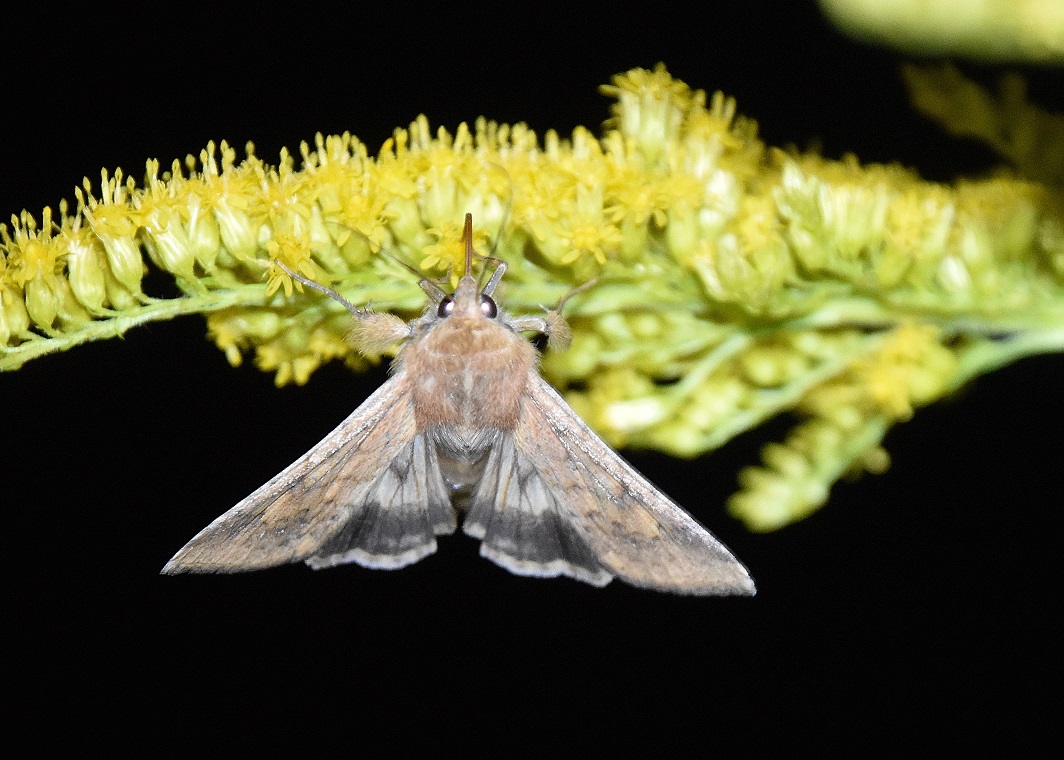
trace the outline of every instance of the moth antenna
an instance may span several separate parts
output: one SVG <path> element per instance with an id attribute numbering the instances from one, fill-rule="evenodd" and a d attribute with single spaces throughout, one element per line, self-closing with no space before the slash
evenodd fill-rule
<path id="1" fill-rule="evenodd" d="M 418 285 L 429 297 L 433 302 L 438 304 L 443 298 L 447 297 L 447 293 L 439 287 L 438 282 L 443 282 L 449 279 L 450 268 L 444 279 L 437 281 L 424 277 L 424 274 L 389 251 L 382 248 L 380 254 L 388 258 L 405 269 L 418 278 Z"/>
<path id="2" fill-rule="evenodd" d="M 424 277 L 424 273 L 400 258 L 393 252 L 381 246 L 378 253 L 399 265 L 418 278 L 419 287 L 437 304 L 448 295 L 438 286 L 450 279 L 451 271 L 450 266 L 441 280 L 432 280 Z M 293 277 L 307 285 L 335 298 L 337 297 L 333 292 L 315 283 L 309 282 L 292 272 L 288 268 L 281 265 L 283 269 Z M 372 241 L 360 231 L 340 222 L 334 223 L 346 229 L 351 233 L 360 237 L 369 244 L 372 251 Z M 340 296 L 339 300 L 352 309 Z M 364 313 L 368 310 L 362 311 L 353 313 Z"/>
<path id="3" fill-rule="evenodd" d="M 514 195 L 512 178 L 508 171 L 500 164 L 493 162 L 487 162 L 494 168 L 503 173 L 506 177 L 509 187 L 509 196 L 488 257 L 497 259 L 497 251 L 500 244 L 502 235 L 510 219 L 513 208 L 513 201 Z"/>
<path id="4" fill-rule="evenodd" d="M 294 271 L 279 260 L 272 262 L 293 279 L 304 285 L 309 287 L 322 293 L 343 305 L 347 310 L 357 317 L 363 316 L 365 310 L 352 304 L 336 291 L 313 281 Z"/>
<path id="5" fill-rule="evenodd" d="M 573 297 L 594 287 L 598 282 L 598 278 L 593 278 L 578 286 L 571 289 L 562 297 L 552 309 L 546 310 L 555 312 L 559 314 L 563 311 L 564 305 Z"/>
<path id="6" fill-rule="evenodd" d="M 509 186 L 509 193 L 506 205 L 488 256 L 476 256 L 486 262 L 491 262 L 495 267 L 491 276 L 480 291 L 483 295 L 492 296 L 507 268 L 506 263 L 496 256 L 502 236 L 509 222 L 513 208 L 513 179 L 505 167 L 493 162 L 488 162 L 490 166 L 504 174 Z"/>
<path id="7" fill-rule="evenodd" d="M 424 277 L 424 273 L 419 270 L 415 267 L 399 258 L 396 254 L 382 247 L 380 251 L 380 255 L 386 257 L 406 270 L 420 279 L 429 282 L 436 282 L 441 283 L 446 281 L 449 277 L 449 271 L 444 277 L 437 281 Z"/>

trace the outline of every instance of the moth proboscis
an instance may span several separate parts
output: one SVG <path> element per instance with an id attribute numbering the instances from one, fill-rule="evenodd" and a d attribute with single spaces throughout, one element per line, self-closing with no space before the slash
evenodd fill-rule
<path id="1" fill-rule="evenodd" d="M 507 266 L 500 260 L 482 288 L 473 274 L 472 220 L 465 216 L 465 273 L 450 296 L 428 279 L 419 283 L 431 300 L 422 316 L 408 323 L 395 316 L 353 306 L 336 293 L 289 271 L 296 279 L 339 300 L 353 313 L 364 350 L 376 350 L 402 342 L 390 379 L 309 452 L 205 528 L 172 558 L 162 573 L 250 571 L 302 560 L 315 570 L 351 562 L 370 568 L 401 568 L 436 552 L 438 536 L 456 531 L 458 512 L 464 512 L 463 532 L 481 541 L 480 554 L 516 574 L 542 577 L 567 576 L 601 587 L 616 577 L 639 587 L 685 594 L 753 595 L 756 587 L 746 569 L 726 547 L 597 437 L 538 373 L 536 348 L 520 333 L 534 331 L 550 338 L 567 335 L 567 327 L 557 311 L 541 316 L 510 316 L 492 298 Z"/>

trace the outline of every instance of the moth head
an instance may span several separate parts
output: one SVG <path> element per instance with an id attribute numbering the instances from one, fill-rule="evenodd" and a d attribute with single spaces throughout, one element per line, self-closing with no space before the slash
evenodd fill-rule
<path id="1" fill-rule="evenodd" d="M 472 264 L 475 253 L 472 240 L 472 215 L 466 213 L 463 239 L 465 250 L 465 270 L 453 295 L 443 295 L 437 302 L 437 317 L 442 319 L 454 317 L 495 319 L 498 315 L 498 307 L 492 295 L 506 268 L 504 262 L 497 261 L 495 271 L 482 289 L 472 273 Z"/>

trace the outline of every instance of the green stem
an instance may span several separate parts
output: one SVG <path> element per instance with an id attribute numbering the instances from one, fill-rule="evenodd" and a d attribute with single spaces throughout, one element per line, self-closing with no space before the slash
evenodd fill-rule
<path id="1" fill-rule="evenodd" d="M 118 336 L 132 328 L 149 322 L 169 319 L 187 314 L 212 312 L 235 306 L 263 304 L 265 285 L 253 284 L 226 290 L 214 291 L 191 296 L 152 302 L 114 318 L 91 321 L 74 331 L 47 338 L 32 339 L 12 348 L 0 348 L 0 371 L 16 370 L 29 360 L 54 352 L 61 351 L 86 342 Z"/>
<path id="2" fill-rule="evenodd" d="M 756 391 L 755 400 L 747 409 L 737 412 L 716 427 L 702 438 L 702 445 L 707 451 L 716 449 L 738 435 L 795 406 L 801 398 L 813 388 L 845 371 L 858 358 L 873 353 L 881 347 L 884 339 L 881 335 L 869 335 L 854 349 L 843 354 L 833 356 L 820 367 L 803 374 L 790 383 L 780 388 Z"/>
<path id="3" fill-rule="evenodd" d="M 1035 355 L 1064 351 L 1064 328 L 1055 328 L 1047 330 L 1029 331 L 1002 340 L 980 339 L 958 352 L 959 359 L 958 364 L 947 388 L 947 392 L 953 392 L 975 377 L 1001 368 L 1020 359 Z"/>

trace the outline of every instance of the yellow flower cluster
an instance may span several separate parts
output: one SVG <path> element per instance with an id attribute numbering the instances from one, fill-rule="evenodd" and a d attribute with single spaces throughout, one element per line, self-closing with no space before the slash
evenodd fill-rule
<path id="1" fill-rule="evenodd" d="M 294 283 L 278 263 L 341 292 L 349 301 L 412 316 L 425 304 L 414 272 L 456 280 L 463 268 L 460 223 L 472 212 L 479 248 L 510 263 L 500 294 L 510 312 L 534 311 L 594 277 L 597 284 L 569 302 L 573 347 L 544 357 L 543 369 L 594 427 L 614 444 L 652 447 L 694 457 L 786 410 L 803 419 L 787 442 L 766 448 L 764 468 L 746 471 L 731 509 L 755 528 L 776 527 L 816 509 L 840 474 L 857 467 L 878 472 L 887 464 L 879 443 L 887 428 L 968 378 L 1022 355 L 1059 347 L 1064 301 L 1064 217 L 1058 188 L 1010 176 L 946 186 L 922 181 L 911 171 L 767 148 L 730 98 L 691 89 L 660 67 L 618 75 L 603 91 L 615 98 L 611 121 L 599 139 L 580 127 L 567 140 L 550 131 L 540 140 L 528 127 L 483 121 L 434 132 L 424 117 L 395 132 L 375 157 L 349 133 L 301 145 L 301 166 L 285 151 L 275 167 L 262 162 L 249 145 L 242 161 L 225 142 L 164 171 L 152 160 L 140 185 L 118 172 L 76 191 L 76 209 L 45 210 L 39 223 L 26 211 L 0 227 L 0 369 L 11 369 L 36 356 L 116 334 L 144 322 L 190 313 L 205 313 L 210 335 L 234 366 L 248 353 L 280 383 L 304 383 L 321 363 L 339 357 L 357 367 L 368 361 L 348 345 L 349 316 L 340 305 Z M 154 299 L 141 286 L 148 266 L 170 273 L 183 296 Z"/>

